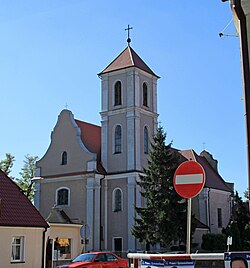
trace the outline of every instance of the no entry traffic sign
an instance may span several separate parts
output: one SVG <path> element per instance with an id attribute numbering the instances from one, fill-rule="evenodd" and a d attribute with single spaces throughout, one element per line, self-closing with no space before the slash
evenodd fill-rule
<path id="1" fill-rule="evenodd" d="M 205 183 L 205 173 L 203 168 L 198 162 L 192 161 L 186 161 L 179 165 L 175 172 L 174 177 L 174 186 L 177 193 L 184 198 L 190 198 L 194 197 L 200 193 Z"/>

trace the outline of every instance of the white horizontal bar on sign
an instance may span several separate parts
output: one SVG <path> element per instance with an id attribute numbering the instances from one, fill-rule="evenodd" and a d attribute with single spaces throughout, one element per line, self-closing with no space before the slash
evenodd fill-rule
<path id="1" fill-rule="evenodd" d="M 166 260 L 170 259 L 170 260 L 174 258 L 181 260 L 183 256 L 183 259 L 187 258 L 185 257 L 189 257 L 193 260 L 224 260 L 224 253 L 204 253 L 186 254 L 153 254 L 135 253 L 128 253 L 127 256 L 128 258 L 135 259 L 166 259 Z"/>
<path id="2" fill-rule="evenodd" d="M 203 182 L 203 174 L 187 174 L 185 175 L 176 175 L 176 185 L 183 184 L 199 184 Z"/>

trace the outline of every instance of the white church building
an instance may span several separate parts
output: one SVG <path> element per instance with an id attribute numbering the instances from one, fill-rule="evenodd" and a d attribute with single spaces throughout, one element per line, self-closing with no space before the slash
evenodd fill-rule
<path id="1" fill-rule="evenodd" d="M 74 118 L 73 113 L 67 109 L 62 110 L 58 117 L 58 120 L 51 134 L 51 142 L 45 154 L 37 163 L 35 183 L 35 205 L 43 216 L 51 224 L 47 237 L 47 263 L 51 259 L 63 260 L 72 259 L 83 251 L 91 251 L 108 250 L 122 252 L 140 250 L 145 249 L 145 245 L 140 244 L 131 234 L 135 215 L 134 206 L 145 206 L 136 183 L 146 166 L 152 138 L 158 126 L 157 99 L 157 81 L 159 77 L 153 72 L 133 49 L 128 41 L 128 46 L 98 75 L 101 80 L 101 126 L 94 125 Z M 210 154 L 204 152 L 199 156 L 192 150 L 180 151 L 183 161 L 190 160 L 190 156 L 202 164 L 207 174 L 207 183 L 203 191 L 194 203 L 194 210 L 200 225 L 200 233 L 196 236 L 199 241 L 202 233 L 213 232 L 220 232 L 229 222 L 231 215 L 231 200 L 232 188 L 222 179 L 217 170 L 217 163 Z"/>

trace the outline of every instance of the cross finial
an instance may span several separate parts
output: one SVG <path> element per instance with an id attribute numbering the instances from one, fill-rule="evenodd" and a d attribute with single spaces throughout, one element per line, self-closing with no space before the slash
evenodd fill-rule
<path id="1" fill-rule="evenodd" d="M 205 147 L 206 143 L 204 141 L 203 143 L 203 150 L 205 150 Z"/>
<path id="2" fill-rule="evenodd" d="M 68 109 L 68 105 L 66 101 L 65 108 Z"/>
<path id="3" fill-rule="evenodd" d="M 125 31 L 128 31 L 128 39 L 127 37 L 128 46 L 129 46 L 131 41 L 130 36 L 130 30 L 134 29 L 132 28 L 134 27 L 130 27 L 128 24 L 128 28 L 125 29 Z"/>

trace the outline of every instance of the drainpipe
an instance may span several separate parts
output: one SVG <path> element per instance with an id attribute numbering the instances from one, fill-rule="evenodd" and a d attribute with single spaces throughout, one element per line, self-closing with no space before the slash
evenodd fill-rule
<path id="1" fill-rule="evenodd" d="M 42 259 L 41 268 L 44 268 L 45 266 L 45 252 L 46 248 L 45 241 L 45 234 L 47 231 L 47 227 L 45 227 L 43 232 L 42 239 Z"/>
<path id="2" fill-rule="evenodd" d="M 100 227 L 99 242 L 99 250 L 102 251 L 102 239 L 104 236 L 104 229 L 102 225 L 102 184 L 103 180 L 105 177 L 105 175 L 103 175 L 103 176 L 100 180 Z M 106 209 L 105 207 L 104 205 L 104 209 Z M 104 223 L 103 226 L 105 223 L 104 221 Z"/>
<path id="3" fill-rule="evenodd" d="M 243 83 L 245 106 L 245 110 L 246 130 L 246 134 L 247 154 L 248 176 L 248 196 L 250 192 L 250 129 L 249 131 L 250 125 L 250 87 L 249 56 L 247 34 L 247 29 L 246 16 L 242 8 L 241 4 L 241 0 L 232 0 L 232 8 L 235 12 L 239 20 L 240 35 L 241 49 L 242 67 L 243 77 Z"/>
<path id="4" fill-rule="evenodd" d="M 211 233 L 211 220 L 210 205 L 210 194 L 211 188 L 209 188 L 208 191 L 207 195 L 208 197 L 207 196 L 208 200 L 207 204 L 208 208 L 208 219 L 209 233 Z"/>

